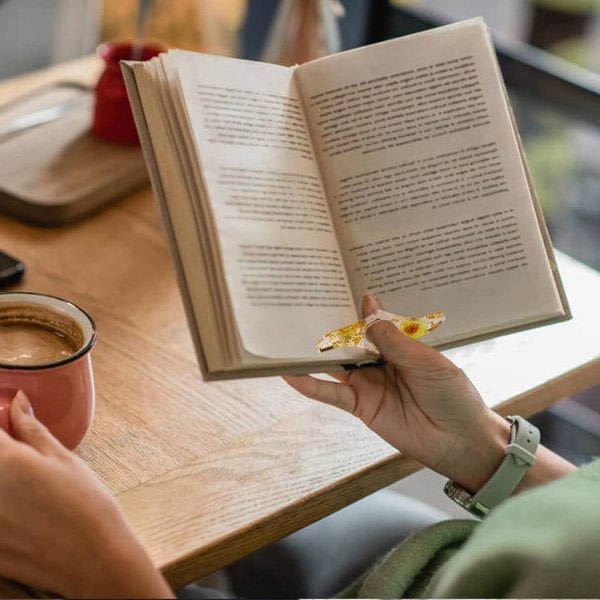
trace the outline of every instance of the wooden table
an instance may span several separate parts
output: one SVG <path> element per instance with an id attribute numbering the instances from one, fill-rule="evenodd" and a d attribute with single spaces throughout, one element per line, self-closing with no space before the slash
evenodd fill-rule
<path id="1" fill-rule="evenodd" d="M 82 223 L 58 229 L 39 229 L 0 216 L 0 247 L 27 262 L 27 276 L 17 289 L 53 294 L 72 299 L 95 317 L 100 338 L 93 354 L 97 387 L 97 411 L 92 430 L 78 451 L 115 494 L 153 559 L 175 588 L 187 583 L 339 509 L 352 502 L 415 471 L 420 466 L 396 452 L 349 415 L 302 398 L 277 378 L 205 384 L 198 370 L 159 217 L 150 190 L 145 188 Z M 600 285 L 600 275 L 562 256 L 561 270 L 574 314 L 574 320 L 447 352 L 477 384 L 489 404 L 504 414 L 514 412 L 529 416 L 565 396 L 600 383 L 600 346 L 596 319 Z M 92 81 L 98 74 L 96 63 L 88 59 L 38 74 L 0 84 L 0 103 L 45 81 L 69 78 Z"/>

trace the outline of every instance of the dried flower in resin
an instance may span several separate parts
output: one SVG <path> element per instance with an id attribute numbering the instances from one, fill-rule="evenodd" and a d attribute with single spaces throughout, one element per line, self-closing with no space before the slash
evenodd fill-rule
<path id="1" fill-rule="evenodd" d="M 365 333 L 369 326 L 378 321 L 384 320 L 391 321 L 403 334 L 416 339 L 428 333 L 441 325 L 445 320 L 445 315 L 440 312 L 433 313 L 420 317 L 408 317 L 400 316 L 381 310 L 379 310 L 358 322 L 329 332 L 322 336 L 316 345 L 320 353 L 339 347 L 354 347 L 361 348 L 378 353 L 376 346 L 367 340 Z"/>

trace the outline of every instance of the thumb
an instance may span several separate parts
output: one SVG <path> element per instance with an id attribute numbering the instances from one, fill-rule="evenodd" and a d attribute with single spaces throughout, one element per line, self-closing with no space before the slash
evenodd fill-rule
<path id="1" fill-rule="evenodd" d="M 404 335 L 391 321 L 379 321 L 367 328 L 367 337 L 376 346 L 388 363 L 394 364 L 395 366 L 430 371 L 440 369 L 448 366 L 449 360 L 433 348 L 417 340 Z M 367 316 L 383 308 L 374 296 L 369 294 L 363 297 L 363 315 Z"/>
<path id="2" fill-rule="evenodd" d="M 20 389 L 12 400 L 10 413 L 11 429 L 14 438 L 23 442 L 44 454 L 54 453 L 62 447 L 60 443 L 39 420 L 35 417 L 29 400 L 23 391 Z"/>

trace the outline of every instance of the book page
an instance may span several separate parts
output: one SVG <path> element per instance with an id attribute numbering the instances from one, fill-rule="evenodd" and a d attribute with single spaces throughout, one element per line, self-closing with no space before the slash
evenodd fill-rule
<path id="1" fill-rule="evenodd" d="M 254 355 L 274 359 L 320 359 L 315 344 L 330 323 L 340 326 L 358 318 L 301 107 L 292 69 L 277 66 L 174 50 L 164 58 L 168 67 L 176 71 L 188 123 L 193 135 L 205 189 L 218 233 L 223 268 L 239 334 L 244 350 Z"/>
<path id="2" fill-rule="evenodd" d="M 220 326 L 218 315 L 223 303 L 218 300 L 218 279 L 213 276 L 210 260 L 210 249 L 203 242 L 193 212 L 193 202 L 190 197 L 188 172 L 189 168 L 185 153 L 179 153 L 175 143 L 177 136 L 171 136 L 168 127 L 174 125 L 174 114 L 170 105 L 164 101 L 168 98 L 165 81 L 160 86 L 162 72 L 159 62 L 151 60 L 141 63 L 129 64 L 122 70 L 136 122 L 155 197 L 158 201 L 165 232 L 168 238 L 172 258 L 176 266 L 176 273 L 202 372 L 224 369 L 232 362 L 233 354 L 227 344 L 227 334 Z M 190 245 L 190 239 L 196 239 L 199 243 Z"/>
<path id="3" fill-rule="evenodd" d="M 487 30 L 480 18 L 363 48 L 309 63 L 296 70 L 356 303 L 366 291 L 376 294 L 388 311 L 403 315 L 420 315 L 441 310 L 448 321 L 425 340 L 434 344 L 451 343 L 465 337 L 560 316 L 564 312 L 541 235 L 520 152 Z"/>

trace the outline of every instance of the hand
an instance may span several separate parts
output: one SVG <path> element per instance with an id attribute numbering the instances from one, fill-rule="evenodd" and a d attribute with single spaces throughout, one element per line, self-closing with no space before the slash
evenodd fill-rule
<path id="1" fill-rule="evenodd" d="M 171 591 L 144 551 L 112 495 L 81 460 L 62 446 L 34 416 L 27 397 L 20 391 L 12 402 L 10 415 L 13 438 L 0 429 L 0 575 L 42 590 L 47 590 L 68 597 L 121 597 L 158 598 L 173 597 Z"/>
<path id="2" fill-rule="evenodd" d="M 389 321 L 379 321 L 368 329 L 369 339 L 377 346 L 387 363 L 385 367 L 372 367 L 340 373 L 330 373 L 339 383 L 308 376 L 291 376 L 283 378 L 294 388 L 306 396 L 341 408 L 355 415 L 376 433 L 403 453 L 455 481 L 472 492 L 476 491 L 490 478 L 501 462 L 510 436 L 510 427 L 507 421 L 486 407 L 480 395 L 465 374 L 448 359 L 434 349 L 418 341 L 405 336 Z M 365 316 L 381 308 L 373 296 L 364 296 L 363 311 Z"/>

